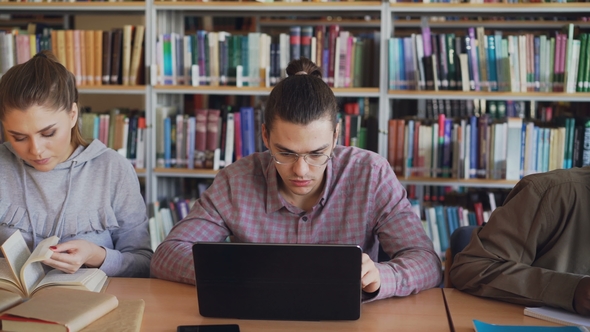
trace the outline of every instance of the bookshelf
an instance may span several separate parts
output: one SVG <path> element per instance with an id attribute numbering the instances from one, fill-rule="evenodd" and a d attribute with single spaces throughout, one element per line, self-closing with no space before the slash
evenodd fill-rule
<path id="1" fill-rule="evenodd" d="M 434 91 L 390 90 L 388 82 L 388 40 L 404 29 L 418 29 L 425 24 L 433 29 L 453 30 L 465 30 L 470 27 L 482 26 L 486 29 L 550 29 L 557 30 L 570 23 L 586 31 L 590 26 L 589 22 L 581 20 L 552 21 L 551 16 L 569 14 L 590 17 L 590 3 L 530 3 L 508 4 L 488 3 L 482 4 L 460 3 L 400 3 L 373 1 L 313 2 L 294 3 L 290 2 L 263 3 L 251 1 L 212 1 L 208 2 L 184 1 L 128 1 L 124 2 L 42 2 L 38 3 L 14 2 L 0 2 L 0 12 L 5 13 L 41 13 L 71 15 L 90 14 L 107 15 L 141 15 L 145 17 L 145 61 L 147 85 L 130 87 L 116 86 L 80 86 L 80 95 L 97 95 L 104 98 L 114 95 L 127 95 L 140 97 L 145 107 L 148 127 L 146 168 L 138 171 L 138 175 L 145 178 L 148 204 L 159 199 L 159 183 L 176 178 L 195 178 L 212 179 L 217 172 L 209 170 L 192 170 L 180 168 L 156 168 L 156 105 L 172 104 L 182 108 L 184 95 L 242 96 L 260 100 L 267 96 L 272 88 L 261 87 L 166 85 L 159 84 L 154 75 L 157 56 L 156 43 L 159 34 L 173 32 L 184 34 L 184 16 L 211 17 L 254 17 L 253 31 L 277 27 L 285 29 L 293 25 L 322 25 L 338 24 L 345 28 L 362 28 L 373 29 L 380 33 L 378 61 L 380 69 L 377 86 L 357 88 L 333 88 L 335 95 L 340 98 L 369 97 L 378 102 L 378 153 L 387 157 L 388 149 L 388 121 L 394 112 L 393 103 L 397 100 L 471 100 L 475 99 L 547 102 L 553 101 L 572 102 L 590 102 L 590 93 L 535 92 Z M 510 188 L 517 182 L 508 180 L 471 179 L 467 180 L 403 177 L 400 173 L 399 178 L 402 183 L 408 185 L 441 185 L 488 188 Z M 511 20 L 509 28 L 504 21 L 478 19 L 497 16 L 524 16 L 540 16 L 546 20 Z M 473 19 L 467 21 L 439 20 L 433 18 L 441 16 L 466 16 Z M 169 17 L 165 24 L 159 24 L 160 17 Z M 237 32 L 245 34 L 250 31 Z"/>
<path id="2" fill-rule="evenodd" d="M 185 16 L 235 17 L 240 16 L 253 18 L 254 26 L 252 31 L 236 31 L 237 35 L 277 27 L 287 29 L 292 25 L 322 25 L 338 24 L 344 27 L 364 28 L 382 31 L 385 27 L 385 20 L 379 19 L 386 16 L 387 3 L 376 1 L 344 2 L 310 2 L 298 3 L 278 2 L 270 3 L 248 2 L 180 2 L 154 1 L 153 10 L 156 21 L 163 22 L 149 29 L 154 39 L 161 33 L 184 33 L 184 25 L 176 23 L 183 21 Z M 240 96 L 251 97 L 259 102 L 270 93 L 273 87 L 255 87 L 217 86 L 165 85 L 159 84 L 152 79 L 152 101 L 152 105 L 158 105 L 164 102 L 170 102 L 183 109 L 183 95 Z M 181 178 L 213 179 L 218 171 L 203 169 L 163 168 L 157 167 L 151 173 L 153 186 L 152 195 L 154 200 L 160 198 L 160 194 L 167 191 L 166 181 L 174 181 Z M 376 87 L 332 88 L 336 97 L 349 98 L 358 98 L 369 97 L 379 102 L 379 113 L 382 105 L 385 81 L 380 80 Z M 340 16 L 339 20 L 329 21 L 321 19 L 325 15 Z M 385 51 L 380 47 L 379 61 L 385 61 Z M 363 14 L 373 19 L 367 21 L 357 18 Z M 156 155 L 152 154 L 151 164 L 157 165 Z M 383 45 L 386 37 L 382 35 L 378 45 Z M 275 19 L 278 16 L 298 17 L 296 19 L 286 18 Z M 152 48 L 152 59 L 156 58 L 156 50 Z"/>
<path id="3" fill-rule="evenodd" d="M 4 19 L 0 28 L 2 30 L 17 27 L 26 30 L 27 23 L 35 23 L 52 28 L 63 29 L 98 30 L 105 30 L 131 23 L 146 25 L 150 24 L 151 16 L 147 14 L 151 11 L 151 3 L 143 1 L 97 2 L 90 2 L 0 2 L 0 10 Z M 101 110 L 103 105 L 117 105 L 117 100 L 121 98 L 128 100 L 127 103 L 146 110 L 146 116 L 149 117 L 151 87 L 147 85 L 126 86 L 120 85 L 79 85 L 78 90 L 81 107 L 91 106 Z M 145 168 L 135 170 L 145 192 L 144 198 L 149 202 L 151 195 L 151 166 L 147 157 Z M 144 41 L 146 50 L 151 46 L 151 42 L 147 37 Z M 150 58 L 146 51 L 144 62 L 149 64 Z M 146 146 L 148 155 L 151 147 Z M 77 17 L 84 17 L 80 20 L 76 20 Z M 145 133 L 150 136 L 149 130 Z"/>
<path id="4" fill-rule="evenodd" d="M 411 33 L 420 34 L 424 27 L 430 28 L 433 34 L 453 34 L 453 38 L 466 36 L 468 28 L 482 28 L 486 30 L 485 38 L 500 31 L 500 38 L 523 33 L 530 33 L 534 35 L 553 35 L 555 31 L 567 34 L 565 27 L 572 24 L 582 32 L 588 32 L 588 23 L 587 18 L 590 13 L 590 4 L 581 2 L 557 3 L 403 3 L 390 2 L 388 7 L 389 17 L 388 33 L 390 37 L 407 38 Z M 407 89 L 391 89 L 388 84 L 385 95 L 392 109 L 389 116 L 394 118 L 398 116 L 400 101 L 417 101 L 418 104 L 438 100 L 439 105 L 453 102 L 481 100 L 496 102 L 516 102 L 539 103 L 548 102 L 571 103 L 590 103 L 590 95 L 586 92 L 519 92 L 497 91 L 472 91 L 444 90 L 440 88 L 436 91 L 415 88 L 411 86 Z M 475 187 L 488 188 L 510 188 L 517 182 L 508 180 L 469 179 L 469 180 L 405 177 L 401 174 L 400 179 L 404 184 Z M 555 120 L 544 124 L 550 126 L 556 124 Z M 457 117 L 465 117 L 461 115 L 452 115 L 457 122 Z M 579 39 L 577 31 L 573 37 Z M 448 19 L 438 19 L 442 15 Z M 426 119 L 419 116 L 415 120 Z M 471 73 L 471 61 L 468 68 Z M 478 35 L 477 40 L 481 43 Z"/>

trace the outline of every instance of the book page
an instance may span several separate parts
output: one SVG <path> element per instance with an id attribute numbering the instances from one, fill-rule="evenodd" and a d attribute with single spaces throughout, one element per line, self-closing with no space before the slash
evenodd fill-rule
<path id="1" fill-rule="evenodd" d="M 10 279 L 17 281 L 19 287 L 23 288 L 22 284 L 18 278 L 18 275 L 30 255 L 30 252 L 23 238 L 21 232 L 17 230 L 0 246 L 0 250 L 1 250 L 8 264 L 10 270 L 14 277 Z"/>
<path id="2" fill-rule="evenodd" d="M 41 241 L 30 255 L 20 271 L 20 279 L 27 297 L 45 275 L 43 267 L 40 262 L 49 258 L 54 253 L 48 248 L 58 243 L 59 239 L 57 236 L 52 236 Z"/>
<path id="3" fill-rule="evenodd" d="M 6 259 L 0 256 L 0 289 L 4 289 L 17 294 L 20 298 L 25 296 L 17 280 L 14 279 L 14 275 Z M 0 302 L 2 299 L 0 295 Z"/>
<path id="4" fill-rule="evenodd" d="M 140 299 L 134 300 L 120 300 L 117 308 L 107 314 L 81 330 L 81 332 L 93 332 L 116 331 L 139 332 L 141 327 L 145 304 L 144 300 Z"/>
<path id="5" fill-rule="evenodd" d="M 20 295 L 4 290 L 0 290 L 0 312 L 1 312 L 23 301 L 23 300 Z"/>
<path id="6" fill-rule="evenodd" d="M 100 291 L 107 278 L 106 274 L 101 270 L 94 268 L 90 268 L 86 269 L 82 268 L 72 274 L 65 273 L 59 270 L 53 270 L 47 273 L 47 274 L 39 283 L 33 293 L 42 288 L 52 286 L 79 286 L 78 288 L 96 292 Z"/>
<path id="7" fill-rule="evenodd" d="M 19 285 L 18 281 L 15 277 L 13 272 L 12 271 L 8 262 L 5 258 L 1 257 L 0 258 L 0 283 L 2 283 L 7 282 L 17 286 Z M 0 284 L 0 288 L 2 288 L 2 285 Z"/>

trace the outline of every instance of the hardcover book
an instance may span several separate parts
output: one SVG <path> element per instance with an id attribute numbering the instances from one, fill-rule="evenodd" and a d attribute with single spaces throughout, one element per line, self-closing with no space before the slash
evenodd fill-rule
<path id="1" fill-rule="evenodd" d="M 95 293 L 74 289 L 57 289 L 53 288 L 40 291 L 37 296 L 5 312 L 0 317 L 4 331 L 56 331 L 75 332 L 82 329 L 119 306 L 118 301 L 114 295 L 103 293 Z"/>

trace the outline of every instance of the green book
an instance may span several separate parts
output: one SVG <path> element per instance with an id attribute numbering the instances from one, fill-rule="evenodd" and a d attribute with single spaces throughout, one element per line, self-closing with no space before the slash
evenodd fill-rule
<path id="1" fill-rule="evenodd" d="M 448 33 L 444 35 L 446 39 L 447 61 L 447 66 L 448 70 L 447 77 L 449 81 L 449 90 L 457 90 L 456 73 L 456 66 L 459 64 L 455 64 L 455 53 L 456 51 L 454 46 L 455 44 L 455 33 Z"/>
<path id="2" fill-rule="evenodd" d="M 192 65 L 198 65 L 198 49 L 197 34 L 189 36 L 192 50 L 191 56 L 192 56 L 191 62 L 192 60 Z"/>
<path id="3" fill-rule="evenodd" d="M 584 75 L 583 80 L 583 92 L 590 92 L 590 57 L 588 54 L 590 51 L 590 34 L 586 33 L 585 32 L 586 38 L 586 45 L 584 50 L 583 51 L 585 56 L 584 59 L 584 67 L 585 69 L 583 75 Z"/>
<path id="4" fill-rule="evenodd" d="M 587 54 L 588 50 L 587 46 L 588 42 L 588 33 L 584 33 L 580 35 L 581 41 L 580 54 L 577 79 L 576 86 L 576 92 L 584 92 L 584 82 L 586 78 L 586 73 L 588 70 L 586 63 L 588 56 Z"/>
<path id="5" fill-rule="evenodd" d="M 354 52 L 354 69 L 352 87 L 362 87 L 363 77 L 363 60 L 365 57 L 363 53 L 364 46 L 364 42 L 362 39 L 358 38 L 355 43 Z"/>
<path id="6" fill-rule="evenodd" d="M 367 128 L 363 127 L 361 127 L 358 133 L 358 137 L 357 142 L 358 147 L 361 148 L 366 149 L 367 132 Z"/>

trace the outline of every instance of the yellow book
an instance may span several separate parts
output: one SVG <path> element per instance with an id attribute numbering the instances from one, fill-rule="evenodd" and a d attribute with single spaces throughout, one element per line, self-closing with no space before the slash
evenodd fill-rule
<path id="1" fill-rule="evenodd" d="M 85 45 L 86 67 L 86 84 L 92 86 L 95 82 L 95 50 L 92 48 L 95 46 L 94 37 L 94 31 L 88 30 L 84 31 L 85 37 Z"/>
<path id="2" fill-rule="evenodd" d="M 103 41 L 103 30 L 95 30 L 94 33 L 94 66 L 95 64 L 94 71 L 94 81 L 95 85 L 102 85 L 102 73 L 103 45 L 102 47 Z"/>
<path id="3" fill-rule="evenodd" d="M 33 298 L 4 312 L 1 317 L 3 331 L 18 331 L 77 332 L 118 307 L 118 300 L 113 294 L 97 293 L 65 288 L 60 289 L 50 288 L 41 291 Z"/>
<path id="4" fill-rule="evenodd" d="M 133 45 L 131 61 L 130 67 L 129 82 L 130 85 L 138 85 L 137 78 L 139 71 L 144 69 L 139 68 L 141 62 L 142 48 L 144 37 L 145 26 L 139 25 L 135 27 L 135 34 L 133 40 Z"/>
<path id="5" fill-rule="evenodd" d="M 56 32 L 57 36 L 57 53 L 55 54 L 59 60 L 59 62 L 67 68 L 66 51 L 66 40 L 65 31 L 63 30 L 59 30 Z"/>
<path id="6" fill-rule="evenodd" d="M 51 43 L 51 50 L 53 54 L 57 57 L 60 62 L 58 50 L 58 37 L 57 30 L 51 29 L 50 33 Z"/>
<path id="7" fill-rule="evenodd" d="M 81 30 L 79 30 L 79 48 L 80 58 L 81 78 L 80 82 L 77 83 L 80 85 L 88 85 L 87 78 L 87 67 L 86 63 L 87 59 L 86 48 L 86 35 L 85 31 Z"/>
<path id="8" fill-rule="evenodd" d="M 0 249 L 4 257 L 0 259 L 0 290 L 2 290 L 14 293 L 25 299 L 33 297 L 38 290 L 55 286 L 66 286 L 69 288 L 75 288 L 83 290 L 96 292 L 100 291 L 107 279 L 106 274 L 101 270 L 94 268 L 83 268 L 71 274 L 55 269 L 46 274 L 41 262 L 51 257 L 53 252 L 50 248 L 58 243 L 59 238 L 55 236 L 50 237 L 40 242 L 35 249 L 31 253 L 21 233 L 17 229 L 0 247 Z"/>
<path id="9" fill-rule="evenodd" d="M 65 37 L 66 63 L 66 67 L 70 72 L 75 73 L 75 66 L 74 35 L 73 30 L 66 30 L 65 33 Z"/>
<path id="10" fill-rule="evenodd" d="M 123 25 L 123 38 L 122 45 L 123 49 L 122 54 L 122 81 L 123 85 L 130 85 L 130 76 L 131 54 L 132 43 L 133 29 L 133 25 Z"/>
<path id="11" fill-rule="evenodd" d="M 30 54 L 31 58 L 37 54 L 37 39 L 35 34 L 33 33 L 34 34 L 29 34 L 30 50 Z"/>

